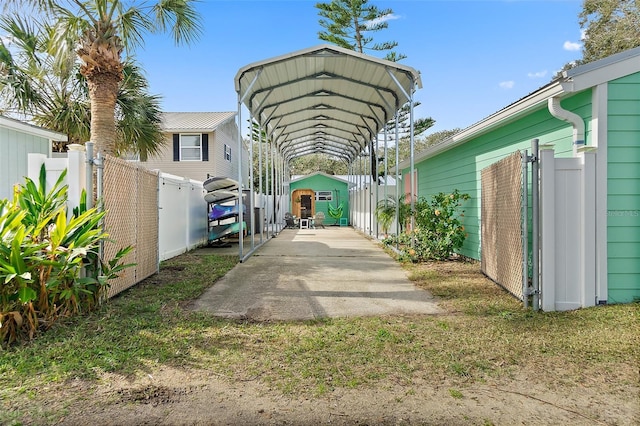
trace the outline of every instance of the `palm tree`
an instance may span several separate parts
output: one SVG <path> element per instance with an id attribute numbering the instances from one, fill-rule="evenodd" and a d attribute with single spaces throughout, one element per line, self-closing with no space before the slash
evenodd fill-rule
<path id="1" fill-rule="evenodd" d="M 377 220 L 383 228 L 383 233 L 386 235 L 394 220 L 398 216 L 397 222 L 399 225 L 399 231 L 398 233 L 402 231 L 406 222 L 411 215 L 411 205 L 405 201 L 406 195 L 399 195 L 399 202 L 392 196 L 388 194 L 387 198 L 378 201 L 377 205 L 374 212 Z"/>
<path id="2" fill-rule="evenodd" d="M 74 67 L 74 57 L 56 60 L 48 52 L 51 45 L 51 28 L 36 20 L 28 20 L 19 16 L 4 15 L 0 20 L 0 31 L 4 31 L 7 42 L 0 39 L 0 109 L 5 113 L 19 116 L 47 128 L 67 134 L 69 141 L 76 144 L 89 138 L 89 119 L 88 98 L 86 94 L 86 86 L 78 78 L 77 67 Z"/>
<path id="3" fill-rule="evenodd" d="M 37 21 L 28 21 L 18 16 L 4 16 L 0 21 L 0 28 L 11 42 L 9 47 L 0 39 L 0 69 L 6 72 L 0 72 L 0 109 L 44 127 L 66 134 L 70 143 L 83 143 L 90 138 L 90 105 L 86 80 L 79 72 L 79 60 L 74 51 L 70 51 L 67 58 L 55 57 L 51 54 L 52 32 L 50 27 Z M 165 141 L 161 127 L 160 97 L 148 94 L 148 82 L 137 65 L 130 60 L 124 63 L 123 78 L 117 98 L 116 115 L 118 137 L 116 143 L 117 153 L 137 153 L 143 161 L 151 154 L 158 152 Z M 62 143 L 57 147 L 62 151 Z"/>
<path id="4" fill-rule="evenodd" d="M 134 6 L 123 0 L 7 0 L 12 4 L 33 5 L 44 16 L 49 17 L 51 24 L 53 56 L 57 59 L 69 57 L 68 52 L 74 49 L 81 61 L 80 73 L 86 80 L 90 102 L 91 131 L 90 140 L 95 143 L 96 150 L 105 154 L 117 155 L 119 151 L 117 140 L 118 133 L 116 123 L 117 100 L 125 77 L 125 62 L 121 57 L 121 53 L 132 54 L 136 48 L 143 45 L 145 34 L 170 31 L 176 43 L 190 42 L 198 37 L 201 32 L 200 16 L 195 9 L 194 4 L 195 0 L 159 0 L 152 4 L 142 3 Z M 142 103 L 134 109 L 141 114 Z"/>

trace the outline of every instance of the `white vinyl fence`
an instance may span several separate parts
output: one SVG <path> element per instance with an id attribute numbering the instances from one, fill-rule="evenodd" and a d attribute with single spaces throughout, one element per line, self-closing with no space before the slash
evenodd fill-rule
<path id="1" fill-rule="evenodd" d="M 205 191 L 201 182 L 165 173 L 159 173 L 158 204 L 159 228 L 158 237 L 159 257 L 158 261 L 166 260 L 207 243 L 207 205 L 203 197 Z M 68 187 L 69 198 L 68 205 L 69 211 L 78 206 L 82 190 L 86 188 L 86 155 L 83 147 L 79 147 L 74 150 L 69 150 L 67 158 L 48 158 L 42 154 L 29 154 L 28 177 L 37 182 L 41 165 L 44 164 L 47 171 L 47 184 L 49 188 L 54 184 L 63 170 L 67 169 L 66 183 Z"/>
<path id="2" fill-rule="evenodd" d="M 203 196 L 206 191 L 203 188 L 203 182 L 193 180 L 165 173 L 160 173 L 159 186 L 159 253 L 160 261 L 166 260 L 207 243 L 207 204 L 204 200 Z"/>
<path id="3" fill-rule="evenodd" d="M 374 238 L 380 239 L 385 237 L 383 228 L 377 221 L 375 215 L 376 204 L 386 198 L 395 199 L 395 185 L 375 185 L 367 184 L 359 188 L 351 189 L 349 198 L 350 214 L 350 224 L 356 229 Z M 397 229 L 397 221 L 394 220 L 387 232 L 389 234 L 398 234 Z"/>

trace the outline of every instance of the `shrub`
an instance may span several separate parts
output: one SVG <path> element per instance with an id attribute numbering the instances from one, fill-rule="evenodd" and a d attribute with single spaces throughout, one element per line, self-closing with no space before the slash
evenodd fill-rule
<path id="1" fill-rule="evenodd" d="M 415 229 L 411 232 L 402 234 L 396 239 L 386 239 L 385 244 L 393 244 L 397 242 L 403 249 L 401 260 L 421 261 L 430 260 L 444 260 L 450 258 L 455 251 L 461 248 L 466 237 L 465 229 L 461 222 L 460 217 L 464 215 L 464 211 L 459 209 L 464 201 L 469 199 L 469 194 L 462 194 L 456 189 L 451 194 L 441 193 L 434 195 L 430 201 L 421 196 L 416 202 L 414 215 Z"/>
<path id="2" fill-rule="evenodd" d="M 400 230 L 402 230 L 407 220 L 410 216 L 410 212 L 411 208 L 410 204 L 405 201 L 406 195 L 400 195 L 397 200 L 392 196 L 389 195 L 384 199 L 378 201 L 374 212 L 377 220 L 383 229 L 383 233 L 386 234 L 396 218 L 396 208 L 398 209 Z"/>
<path id="3" fill-rule="evenodd" d="M 95 308 L 105 297 L 109 279 L 115 277 L 119 271 L 131 265 L 123 265 L 118 262 L 131 248 L 122 249 L 115 258 L 103 264 L 98 257 L 98 248 L 101 241 L 108 238 L 99 225 L 105 213 L 84 207 L 75 210 L 69 219 L 66 212 L 67 186 L 62 184 L 67 171 L 62 174 L 50 191 L 46 192 L 46 173 L 43 165 L 39 178 L 39 185 L 27 178 L 26 184 L 17 188 L 12 201 L 0 199 L 0 342 L 3 346 L 26 337 L 31 338 L 40 330 L 50 327 L 56 319 Z"/>

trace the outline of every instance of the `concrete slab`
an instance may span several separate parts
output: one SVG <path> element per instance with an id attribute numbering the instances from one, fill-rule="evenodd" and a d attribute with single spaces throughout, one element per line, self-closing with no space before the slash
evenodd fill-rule
<path id="1" fill-rule="evenodd" d="M 278 320 L 303 320 L 330 317 L 346 317 L 409 314 L 436 314 L 441 312 L 431 294 L 417 287 L 408 280 L 406 273 L 397 263 L 374 242 L 348 227 L 328 227 L 324 229 L 286 229 L 262 246 L 246 261 L 237 265 L 192 304 L 193 309 L 211 312 L 221 317 L 261 321 Z"/>

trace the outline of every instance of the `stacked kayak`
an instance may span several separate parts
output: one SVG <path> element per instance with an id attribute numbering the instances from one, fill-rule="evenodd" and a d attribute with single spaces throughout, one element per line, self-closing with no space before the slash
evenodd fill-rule
<path id="1" fill-rule="evenodd" d="M 234 217 L 238 215 L 240 209 L 238 204 L 231 205 L 227 205 L 213 204 L 210 209 L 208 216 L 210 220 L 222 220 Z M 243 213 L 246 213 L 246 207 L 247 206 L 243 205 Z"/>
<path id="2" fill-rule="evenodd" d="M 226 237 L 244 233 L 247 228 L 246 222 L 239 223 L 237 219 L 240 209 L 239 196 L 241 192 L 239 182 L 231 178 L 222 176 L 208 178 L 203 184 L 203 188 L 207 191 L 204 195 L 204 199 L 208 204 L 208 240 L 210 244 L 214 242 L 219 243 Z M 246 212 L 246 207 L 243 203 L 243 213 Z"/>
<path id="3" fill-rule="evenodd" d="M 208 178 L 202 185 L 207 192 L 204 196 L 205 201 L 209 203 L 232 201 L 239 197 L 239 182 L 228 177 L 220 176 Z"/>
<path id="4" fill-rule="evenodd" d="M 208 238 L 209 242 L 217 241 L 227 236 L 238 234 L 241 232 L 246 231 L 246 222 L 242 221 L 242 227 L 239 222 L 235 222 L 231 223 L 213 226 L 209 228 L 209 234 Z"/>

